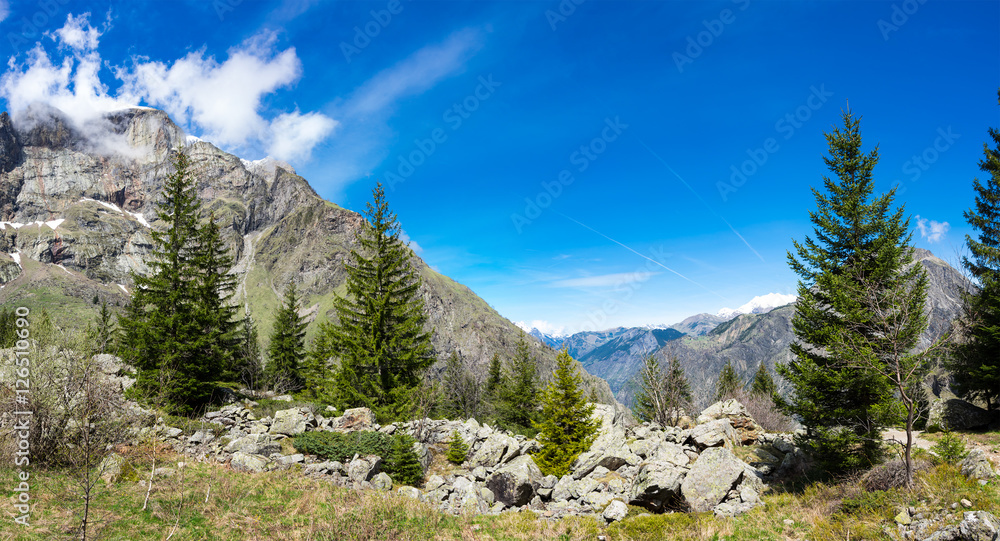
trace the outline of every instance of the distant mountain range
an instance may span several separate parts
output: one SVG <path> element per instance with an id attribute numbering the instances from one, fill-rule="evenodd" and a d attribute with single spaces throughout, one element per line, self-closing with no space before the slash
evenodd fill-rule
<path id="1" fill-rule="evenodd" d="M 710 405 L 720 369 L 729 360 L 743 381 L 749 381 L 762 363 L 772 372 L 781 391 L 787 390 L 787 385 L 774 371 L 776 364 L 791 361 L 790 345 L 794 339 L 791 323 L 795 308 L 793 295 L 770 294 L 757 297 L 736 309 L 725 309 L 716 314 L 699 314 L 664 328 L 649 327 L 619 328 L 596 332 L 585 332 L 554 340 L 554 347 L 564 346 L 592 374 L 607 380 L 617 399 L 628 406 L 632 403 L 633 389 L 629 383 L 641 367 L 642 359 L 652 353 L 662 360 L 672 357 L 679 359 L 695 394 L 696 410 Z M 929 327 L 921 336 L 919 347 L 925 347 L 947 331 L 960 312 L 962 291 L 968 287 L 968 282 L 961 273 L 925 249 L 916 249 L 915 260 L 924 267 L 930 278 L 926 305 L 929 316 Z"/>

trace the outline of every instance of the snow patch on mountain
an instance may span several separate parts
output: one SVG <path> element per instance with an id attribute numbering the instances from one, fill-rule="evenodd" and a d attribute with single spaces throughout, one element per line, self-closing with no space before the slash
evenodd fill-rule
<path id="1" fill-rule="evenodd" d="M 765 295 L 755 297 L 745 304 L 735 309 L 729 308 L 723 308 L 716 315 L 730 319 L 742 314 L 759 313 L 765 313 L 777 308 L 795 302 L 798 296 L 789 294 L 770 293 Z"/>

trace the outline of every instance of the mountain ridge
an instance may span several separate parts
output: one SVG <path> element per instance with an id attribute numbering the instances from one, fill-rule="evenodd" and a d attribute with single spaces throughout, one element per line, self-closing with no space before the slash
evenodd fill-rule
<path id="1" fill-rule="evenodd" d="M 261 337 L 268 336 L 284 284 L 294 279 L 303 297 L 303 312 L 309 321 L 330 317 L 335 296 L 344 292 L 343 260 L 357 244 L 355 235 L 365 218 L 324 199 L 293 168 L 277 161 L 247 162 L 204 141 L 191 139 L 162 111 L 145 107 L 112 112 L 84 131 L 56 111 L 33 112 L 26 123 L 14 122 L 7 113 L 0 114 L 0 221 L 21 227 L 4 226 L 0 232 L 0 300 L 58 308 L 65 324 L 81 325 L 91 316 L 93 296 L 123 306 L 131 285 L 130 271 L 145 273 L 152 248 L 149 228 L 159 226 L 155 211 L 165 177 L 172 171 L 171 157 L 182 148 L 188 154 L 204 213 L 212 212 L 222 227 L 222 236 L 236 263 L 237 282 L 236 301 L 257 320 Z M 434 271 L 415 254 L 410 256 L 423 281 L 419 293 L 425 304 L 438 362 L 430 372 L 439 376 L 445 358 L 454 351 L 467 360 L 475 373 L 482 377 L 494 352 L 510 359 L 522 332 L 468 288 Z M 556 352 L 538 341 L 528 339 L 544 380 L 554 369 Z M 587 385 L 603 402 L 615 402 L 606 383 L 582 371 Z M 310 325 L 307 339 L 315 335 L 315 325 Z M 43 223 L 62 219 L 55 228 Z"/>

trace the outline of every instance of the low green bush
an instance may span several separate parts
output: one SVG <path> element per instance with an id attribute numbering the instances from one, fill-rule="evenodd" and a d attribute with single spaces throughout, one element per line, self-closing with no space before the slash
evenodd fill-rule
<path id="1" fill-rule="evenodd" d="M 939 441 L 932 447 L 931 451 L 938 457 L 938 461 L 949 464 L 956 464 L 968 455 L 965 444 L 960 437 L 951 432 L 946 430 L 943 433 Z"/>
<path id="2" fill-rule="evenodd" d="M 327 460 L 332 460 L 345 463 L 351 460 L 355 454 L 363 456 L 368 455 L 376 455 L 386 459 L 390 456 L 393 442 L 392 436 L 383 433 L 368 431 L 361 431 L 346 433 L 318 431 L 309 431 L 295 436 L 293 443 L 296 450 L 303 453 L 316 455 Z"/>
<path id="3" fill-rule="evenodd" d="M 355 454 L 362 456 L 375 455 L 382 457 L 384 462 L 382 468 L 397 484 L 418 486 L 423 479 L 423 469 L 413 449 L 414 439 L 407 435 L 391 436 L 380 432 L 364 431 L 345 433 L 317 431 L 300 433 L 293 440 L 294 447 L 299 452 L 316 455 L 324 459 L 345 463 L 351 460 Z"/>

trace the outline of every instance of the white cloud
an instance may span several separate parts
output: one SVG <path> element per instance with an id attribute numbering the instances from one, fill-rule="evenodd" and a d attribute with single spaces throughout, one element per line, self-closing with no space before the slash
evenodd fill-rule
<path id="1" fill-rule="evenodd" d="M 350 113 L 363 116 L 382 111 L 405 97 L 422 93 L 436 84 L 441 80 L 458 72 L 463 65 L 481 46 L 479 32 L 470 29 L 466 29 L 453 34 L 441 43 L 425 46 L 393 66 L 378 73 L 355 91 L 346 108 Z"/>
<path id="2" fill-rule="evenodd" d="M 947 222 L 939 222 L 920 217 L 918 214 L 916 217 L 917 222 L 916 227 L 921 237 L 925 239 L 929 243 L 936 243 L 943 239 L 950 229 L 950 224 Z"/>
<path id="3" fill-rule="evenodd" d="M 555 287 L 578 288 L 603 288 L 623 286 L 628 284 L 645 282 L 651 277 L 660 273 L 646 272 L 635 272 L 631 273 L 618 273 L 559 280 L 555 281 L 551 285 Z"/>
<path id="4" fill-rule="evenodd" d="M 101 58 L 93 48 L 88 48 L 90 38 L 82 38 L 80 33 L 90 36 L 97 36 L 95 29 L 87 24 L 89 13 L 75 18 L 71 15 L 62 29 L 56 31 L 52 36 L 61 45 L 71 45 L 75 53 L 63 59 L 60 64 L 54 64 L 40 43 L 28 52 L 26 66 L 18 65 L 14 56 L 8 62 L 8 69 L 0 79 L 0 93 L 7 101 L 12 112 L 25 111 L 31 103 L 41 102 L 61 110 L 79 125 L 105 112 L 126 107 L 128 103 L 108 95 L 108 88 L 99 80 L 98 73 L 101 67 Z M 86 23 L 88 30 L 80 30 Z"/>
<path id="5" fill-rule="evenodd" d="M 314 146 L 327 137 L 336 125 L 336 121 L 318 112 L 303 113 L 281 113 L 268 122 L 261 114 L 263 96 L 290 85 L 301 77 L 302 68 L 294 47 L 279 52 L 274 49 L 276 34 L 263 32 L 228 51 L 228 58 L 220 63 L 204 51 L 192 52 L 170 65 L 159 61 L 140 60 L 130 69 L 118 69 L 118 77 L 124 81 L 123 93 L 136 101 L 142 100 L 151 105 L 162 108 L 174 118 L 204 129 L 203 138 L 221 145 L 238 148 L 255 143 L 263 143 L 271 155 L 282 160 L 308 159 Z"/>
<path id="6" fill-rule="evenodd" d="M 9 8 L 9 4 L 8 0 L 0 0 L 0 23 L 8 17 L 10 12 Z"/>
<path id="7" fill-rule="evenodd" d="M 514 322 L 516 326 L 529 333 L 534 328 L 545 334 L 553 336 L 565 336 L 565 327 L 552 324 L 544 320 L 534 320 L 529 323 L 531 324 L 522 321 Z"/>
<path id="8" fill-rule="evenodd" d="M 279 159 L 292 161 L 297 160 L 308 161 L 313 148 L 330 134 L 339 122 L 315 111 L 303 115 L 296 110 L 294 113 L 284 113 L 275 118 L 271 123 L 271 143 L 268 150 L 269 154 Z"/>
<path id="9" fill-rule="evenodd" d="M 338 122 L 318 112 L 268 112 L 262 103 L 263 97 L 296 82 L 302 76 L 302 66 L 293 47 L 280 52 L 276 47 L 276 34 L 268 32 L 261 33 L 228 50 L 228 57 L 221 63 L 200 49 L 172 62 L 153 61 L 142 57 L 133 57 L 131 66 L 112 67 L 114 74 L 123 84 L 113 95 L 99 77 L 103 61 L 97 50 L 102 33 L 89 24 L 90 13 L 78 16 L 69 15 L 63 27 L 47 34 L 61 50 L 68 49 L 70 54 L 55 62 L 39 43 L 28 53 L 25 65 L 19 65 L 13 56 L 0 82 L 0 96 L 4 97 L 15 117 L 34 103 L 40 102 L 63 111 L 78 129 L 107 112 L 142 103 L 165 110 L 178 123 L 219 146 L 234 151 L 249 147 L 269 152 L 280 160 L 307 160 L 315 146 L 331 133 Z"/>
<path id="10" fill-rule="evenodd" d="M 413 252 L 418 255 L 422 253 L 423 249 L 416 241 L 412 240 L 406 232 L 401 230 L 399 237 L 404 245 L 408 245 Z"/>
<path id="11" fill-rule="evenodd" d="M 67 15 L 67 20 L 63 27 L 53 32 L 46 32 L 45 35 L 64 46 L 66 46 L 78 51 L 91 51 L 96 49 L 98 45 L 101 33 L 89 24 L 90 13 L 86 13 L 76 17 L 71 14 Z"/>

